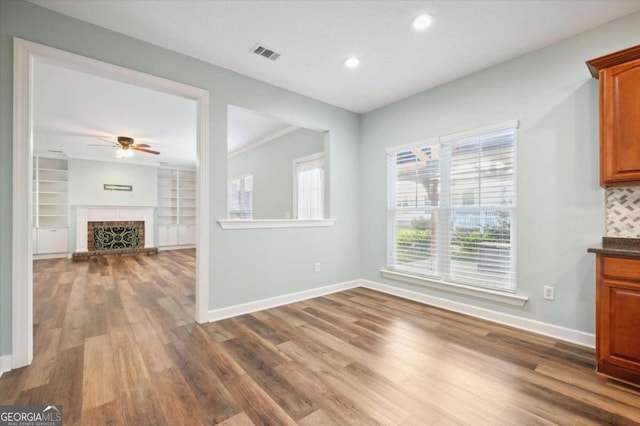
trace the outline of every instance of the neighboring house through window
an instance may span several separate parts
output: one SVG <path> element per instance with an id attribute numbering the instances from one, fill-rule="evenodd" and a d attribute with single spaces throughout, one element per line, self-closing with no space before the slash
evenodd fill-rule
<path id="1" fill-rule="evenodd" d="M 439 281 L 494 289 L 504 291 L 515 291 L 515 214 L 516 210 L 515 175 L 515 147 L 517 122 L 511 122 L 395 148 L 388 149 L 389 196 L 388 243 L 388 269 Z"/>
<path id="2" fill-rule="evenodd" d="M 295 213 L 294 217 L 298 219 L 324 219 L 324 152 L 311 155 L 293 160 L 294 182 L 294 201 Z"/>
<path id="3" fill-rule="evenodd" d="M 253 197 L 253 175 L 249 174 L 229 180 L 228 185 L 228 219 L 251 220 L 253 217 L 253 205 L 252 201 Z"/>

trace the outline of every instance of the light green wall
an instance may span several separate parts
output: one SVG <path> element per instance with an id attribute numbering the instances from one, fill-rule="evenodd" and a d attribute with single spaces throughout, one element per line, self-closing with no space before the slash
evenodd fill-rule
<path id="1" fill-rule="evenodd" d="M 285 212 L 293 213 L 293 160 L 302 157 L 324 151 L 324 143 L 325 133 L 308 129 L 299 129 L 294 131 L 255 148 L 231 157 L 228 164 L 229 179 L 248 174 L 253 174 L 253 219 L 285 219 Z"/>
<path id="2" fill-rule="evenodd" d="M 640 39 L 640 13 L 621 20 L 390 105 L 364 115 L 361 124 L 361 206 L 363 213 L 361 238 L 363 278 L 481 307 L 587 332 L 594 332 L 594 255 L 585 253 L 587 248 L 600 242 L 603 232 L 603 192 L 598 185 L 598 83 L 588 72 L 585 60 L 637 44 Z M 383 279 L 378 270 L 386 265 L 386 237 L 387 227 L 386 196 L 387 188 L 385 148 L 414 141 L 476 128 L 513 119 L 521 121 L 517 140 L 517 285 L 519 294 L 530 296 L 529 303 L 523 308 L 508 308 L 502 305 Z M 544 285 L 554 286 L 556 301 L 542 300 Z"/>
<path id="3" fill-rule="evenodd" d="M 640 14 L 631 15 L 616 22 L 371 112 L 362 117 L 205 63 L 20 1 L 0 1 L 0 355 L 11 352 L 12 71 L 12 40 L 15 36 L 210 90 L 211 96 L 210 128 L 211 172 L 211 255 L 210 310 L 349 280 L 361 277 L 523 317 L 590 332 L 594 329 L 594 260 L 585 248 L 599 242 L 602 235 L 602 190 L 598 187 L 597 150 L 598 133 L 597 82 L 589 77 L 584 60 L 637 44 L 640 39 Z M 385 147 L 513 119 L 520 119 L 521 127 L 518 136 L 518 218 L 517 252 L 519 292 L 531 298 L 526 308 L 517 309 L 382 279 L 378 271 L 386 263 L 386 170 Z M 331 217 L 338 219 L 335 227 L 325 228 L 222 231 L 215 221 L 226 216 L 227 149 L 226 112 L 229 103 L 312 128 L 328 129 L 332 138 L 328 150 L 331 169 Z M 556 286 L 556 302 L 542 301 L 542 286 Z M 313 273 L 313 263 L 322 262 L 322 273 Z"/>
<path id="4" fill-rule="evenodd" d="M 359 148 L 359 116 L 349 112 L 164 49 L 53 12 L 23 1 L 0 1 L 0 355 L 11 353 L 11 242 L 12 180 L 12 73 L 13 37 L 17 37 L 209 90 L 210 94 L 210 155 L 211 208 L 210 309 L 218 308 L 290 293 L 354 279 L 359 275 L 359 201 L 352 196 L 359 188 L 358 162 Z M 217 218 L 226 218 L 227 146 L 227 107 L 230 103 L 308 127 L 328 130 L 331 135 L 330 157 L 331 167 L 331 216 L 337 219 L 336 227 L 324 228 L 222 231 L 216 223 Z M 322 262 L 322 272 L 314 273 L 314 262 Z"/>
<path id="5" fill-rule="evenodd" d="M 69 201 L 71 205 L 139 206 L 157 206 L 158 202 L 157 197 L 158 192 L 157 185 L 157 167 L 123 163 L 76 159 L 69 159 Z M 103 184 L 132 185 L 132 191 L 112 191 L 104 190 Z"/>

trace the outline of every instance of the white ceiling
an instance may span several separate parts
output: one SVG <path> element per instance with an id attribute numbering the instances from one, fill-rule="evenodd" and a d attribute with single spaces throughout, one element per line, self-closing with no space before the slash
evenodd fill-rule
<path id="1" fill-rule="evenodd" d="M 196 102 L 191 100 L 95 76 L 37 60 L 34 69 L 34 152 L 62 151 L 67 157 L 109 161 L 115 161 L 139 164 L 156 165 L 161 162 L 181 167 L 195 168 L 196 156 Z M 135 151 L 132 158 L 116 159 L 115 153 L 116 149 L 97 137 L 102 137 L 116 140 L 116 136 L 129 136 L 139 143 L 148 143 L 153 150 L 160 151 L 160 156 Z M 88 146 L 95 143 L 101 146 Z"/>
<path id="2" fill-rule="evenodd" d="M 363 113 L 528 52 L 640 10 L 640 0 L 472 1 L 464 0 L 432 1 L 262 1 L 258 0 L 240 1 L 172 0 L 154 1 L 102 0 L 30 0 L 35 4 L 202 60 L 358 113 Z M 422 33 L 414 32 L 410 26 L 411 20 L 420 13 L 428 13 L 434 16 L 434 23 Z M 258 41 L 282 54 L 274 63 L 249 51 Z M 362 63 L 358 69 L 345 69 L 342 60 L 351 55 L 359 56 Z"/>

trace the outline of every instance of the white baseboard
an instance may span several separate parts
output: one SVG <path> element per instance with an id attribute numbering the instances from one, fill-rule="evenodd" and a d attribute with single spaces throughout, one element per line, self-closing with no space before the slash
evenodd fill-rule
<path id="1" fill-rule="evenodd" d="M 12 368 L 12 356 L 10 355 L 2 355 L 4 356 L 0 356 L 0 377 L 1 377 L 3 373 L 11 370 Z"/>
<path id="2" fill-rule="evenodd" d="M 177 245 L 175 246 L 166 246 L 158 247 L 158 251 L 181 250 L 188 249 L 194 249 L 197 247 L 194 245 Z"/>
<path id="3" fill-rule="evenodd" d="M 229 318 L 280 306 L 330 294 L 354 288 L 359 286 L 359 281 L 355 280 L 322 287 L 279 296 L 218 309 L 210 310 L 208 314 L 208 318 L 210 322 Z"/>
<path id="4" fill-rule="evenodd" d="M 60 258 L 71 258 L 71 254 L 67 253 L 53 253 L 49 254 L 33 254 L 33 260 L 53 259 Z"/>
<path id="5" fill-rule="evenodd" d="M 551 324 L 516 316 L 478 307 L 400 288 L 368 280 L 358 280 L 360 286 L 399 297 L 471 316 L 497 323 L 562 340 L 591 348 L 595 348 L 595 334 L 588 333 Z"/>
<path id="6" fill-rule="evenodd" d="M 358 287 L 362 287 L 436 307 L 524 330 L 591 348 L 595 348 L 595 335 L 577 330 L 495 311 L 441 298 L 363 279 L 346 282 L 251 302 L 218 309 L 210 310 L 208 314 L 209 321 L 216 321 L 305 300 Z"/>

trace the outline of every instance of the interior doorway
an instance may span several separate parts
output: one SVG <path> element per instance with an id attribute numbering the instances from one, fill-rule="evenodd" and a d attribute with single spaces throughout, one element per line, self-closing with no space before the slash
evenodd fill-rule
<path id="1" fill-rule="evenodd" d="M 29 364 L 33 357 L 33 259 L 34 247 L 32 233 L 34 214 L 33 182 L 32 178 L 34 147 L 33 111 L 34 87 L 33 80 L 35 63 L 39 62 L 81 72 L 106 79 L 195 101 L 196 141 L 196 169 L 194 174 L 195 196 L 193 203 L 187 210 L 198 230 L 195 236 L 196 256 L 195 320 L 202 323 L 208 321 L 208 266 L 209 232 L 208 218 L 209 206 L 208 111 L 209 95 L 208 91 L 106 63 L 27 41 L 14 39 L 14 144 L 13 247 L 13 282 L 12 367 L 16 368 Z"/>

